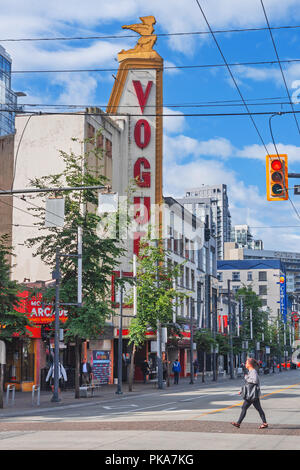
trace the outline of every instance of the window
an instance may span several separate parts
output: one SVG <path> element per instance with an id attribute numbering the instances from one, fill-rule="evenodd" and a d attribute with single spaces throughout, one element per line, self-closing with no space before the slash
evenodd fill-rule
<path id="1" fill-rule="evenodd" d="M 232 272 L 232 281 L 240 281 L 240 272 Z"/>
<path id="2" fill-rule="evenodd" d="M 267 299 L 261 299 L 262 304 L 263 308 L 265 306 L 267 306 Z"/>
<path id="3" fill-rule="evenodd" d="M 195 275 L 194 270 L 191 270 L 191 289 L 194 290 L 195 290 Z"/>
<path id="4" fill-rule="evenodd" d="M 247 273 L 247 280 L 249 281 L 253 281 L 253 274 L 251 271 Z"/>
<path id="5" fill-rule="evenodd" d="M 190 287 L 189 276 L 189 272 L 190 272 L 189 268 L 186 268 L 186 275 L 185 282 L 186 280 L 185 285 L 185 287 L 188 288 Z"/>
<path id="6" fill-rule="evenodd" d="M 260 271 L 259 274 L 259 281 L 267 281 L 267 272 L 265 271 Z"/>
<path id="7" fill-rule="evenodd" d="M 222 272 L 218 272 L 217 274 L 217 278 L 219 282 L 223 282 L 223 273 Z"/>
<path id="8" fill-rule="evenodd" d="M 259 285 L 259 295 L 267 295 L 267 286 L 265 285 Z"/>

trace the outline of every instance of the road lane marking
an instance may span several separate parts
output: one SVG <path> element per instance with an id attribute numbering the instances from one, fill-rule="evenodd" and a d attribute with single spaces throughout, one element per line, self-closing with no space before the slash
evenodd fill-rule
<path id="1" fill-rule="evenodd" d="M 206 416 L 207 415 L 216 413 L 231 409 L 235 407 L 240 406 L 243 404 L 243 401 L 240 402 L 223 408 L 222 408 L 211 411 L 205 412 L 190 419 L 196 419 L 202 416 Z M 260 399 L 263 399 L 269 396 L 289 389 L 300 385 L 300 383 L 296 383 L 296 384 L 277 390 L 261 396 Z"/>

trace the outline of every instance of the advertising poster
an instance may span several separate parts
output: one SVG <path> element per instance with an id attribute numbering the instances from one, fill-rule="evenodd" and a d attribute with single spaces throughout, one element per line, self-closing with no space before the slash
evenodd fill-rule
<path id="1" fill-rule="evenodd" d="M 110 375 L 111 364 L 110 357 L 110 351 L 103 351 L 95 350 L 93 351 L 92 360 L 92 372 L 94 376 L 94 379 L 99 380 L 101 384 L 107 384 L 109 383 Z"/>

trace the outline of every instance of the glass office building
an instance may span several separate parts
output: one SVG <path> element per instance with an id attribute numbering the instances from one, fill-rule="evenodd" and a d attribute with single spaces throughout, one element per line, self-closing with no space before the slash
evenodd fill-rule
<path id="1" fill-rule="evenodd" d="M 17 95 L 12 91 L 11 86 L 11 59 L 9 55 L 4 48 L 0 45 L 0 136 L 4 136 L 15 132 L 15 111 L 17 104 Z"/>

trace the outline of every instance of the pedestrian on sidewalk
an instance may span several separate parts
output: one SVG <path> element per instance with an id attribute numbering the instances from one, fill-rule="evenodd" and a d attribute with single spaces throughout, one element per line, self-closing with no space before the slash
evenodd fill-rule
<path id="1" fill-rule="evenodd" d="M 86 358 L 85 358 L 81 364 L 81 368 L 80 370 L 81 372 L 82 384 L 85 385 L 89 384 L 90 382 L 92 370 L 90 363 L 88 362 Z"/>
<path id="2" fill-rule="evenodd" d="M 177 358 L 173 363 L 172 370 L 174 374 L 174 384 L 178 384 L 179 382 L 179 375 L 181 371 L 181 367 L 180 363 Z"/>
<path id="3" fill-rule="evenodd" d="M 197 380 L 197 376 L 199 367 L 199 364 L 197 359 L 195 359 L 193 363 L 194 375 L 194 379 Z"/>
<path id="4" fill-rule="evenodd" d="M 146 383 L 147 379 L 148 374 L 149 376 L 150 371 L 150 367 L 148 361 L 145 359 L 142 364 L 141 367 L 141 371 L 142 369 L 144 383 Z"/>
<path id="5" fill-rule="evenodd" d="M 240 416 L 237 422 L 232 422 L 231 424 L 236 427 L 239 428 L 242 422 L 246 415 L 248 409 L 252 404 L 258 412 L 262 420 L 262 423 L 259 427 L 259 429 L 263 429 L 268 427 L 266 420 L 265 414 L 261 406 L 259 396 L 260 398 L 260 383 L 259 376 L 257 371 L 258 365 L 257 361 L 253 358 L 248 358 L 246 362 L 246 367 L 249 372 L 244 376 L 245 384 L 242 388 L 240 393 L 244 399 Z"/>

